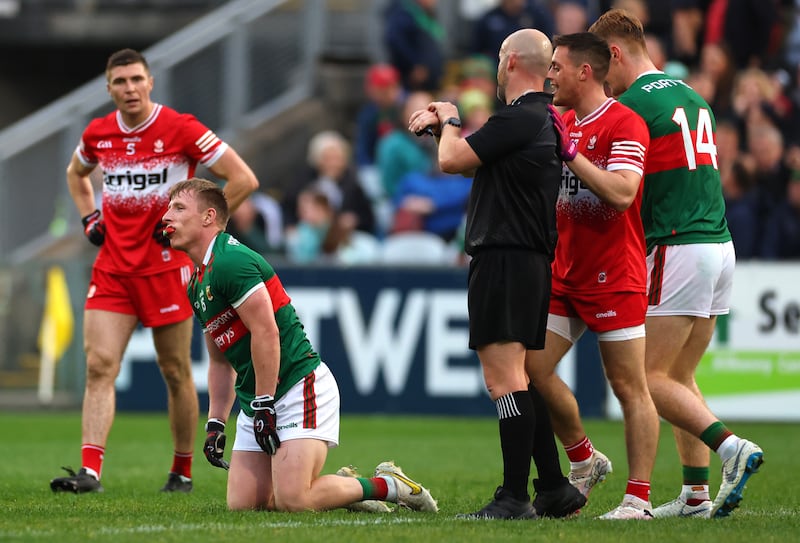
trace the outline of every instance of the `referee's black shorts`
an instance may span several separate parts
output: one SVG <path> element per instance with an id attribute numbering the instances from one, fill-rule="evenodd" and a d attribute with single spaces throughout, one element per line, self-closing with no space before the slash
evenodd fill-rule
<path id="1" fill-rule="evenodd" d="M 543 349 L 544 345 L 551 288 L 551 264 L 547 256 L 530 250 L 505 249 L 483 249 L 474 256 L 470 263 L 468 284 L 469 346 L 473 350 L 492 343 L 512 341 L 522 343 L 526 349 Z"/>

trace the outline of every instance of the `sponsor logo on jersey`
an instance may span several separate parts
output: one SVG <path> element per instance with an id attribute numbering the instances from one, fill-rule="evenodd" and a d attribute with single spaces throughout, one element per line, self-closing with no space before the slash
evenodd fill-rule
<path id="1" fill-rule="evenodd" d="M 168 170 L 165 168 L 160 171 L 148 172 L 135 172 L 128 170 L 123 173 L 114 173 L 104 172 L 104 183 L 109 190 L 113 191 L 131 188 L 134 190 L 143 190 L 148 187 L 166 184 L 168 180 Z"/>
<path id="2" fill-rule="evenodd" d="M 113 146 L 112 141 L 108 140 L 102 140 L 97 144 L 98 149 L 111 149 Z"/>
<path id="3" fill-rule="evenodd" d="M 577 176 L 576 176 L 565 166 L 562 167 L 562 176 L 560 192 L 560 196 L 563 196 L 567 197 L 576 195 L 580 189 L 586 189 L 586 187 Z"/>
<path id="4" fill-rule="evenodd" d="M 162 153 L 164 150 L 164 144 L 163 140 L 159 139 L 156 139 L 154 143 L 154 152 L 157 153 Z"/>
<path id="5" fill-rule="evenodd" d="M 226 325 L 237 317 L 237 316 L 232 308 L 227 308 L 226 310 L 207 323 L 206 324 L 206 331 L 213 334 L 217 330 L 222 327 Z"/>
<path id="6" fill-rule="evenodd" d="M 172 305 L 165 307 L 159 309 L 160 313 L 163 314 L 174 312 L 180 310 L 180 306 L 176 304 L 172 304 Z"/>
<path id="7" fill-rule="evenodd" d="M 599 313 L 598 313 L 594 316 L 598 319 L 616 317 L 617 315 L 616 311 L 612 310 L 607 310 L 607 311 Z"/>

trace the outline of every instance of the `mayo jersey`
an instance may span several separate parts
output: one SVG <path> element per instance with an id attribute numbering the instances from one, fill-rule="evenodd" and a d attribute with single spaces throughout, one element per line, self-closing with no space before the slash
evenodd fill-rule
<path id="1" fill-rule="evenodd" d="M 106 227 L 106 235 L 95 262 L 97 268 L 114 273 L 135 273 L 146 275 L 190 264 L 188 256 L 158 243 L 153 236 L 168 206 L 168 191 L 173 184 L 193 176 L 198 162 L 208 167 L 214 164 L 227 149 L 227 145 L 192 115 L 179 113 L 163 105 L 155 104 L 151 115 L 140 125 L 130 128 L 125 125 L 118 110 L 92 121 L 85 130 L 76 153 L 79 160 L 87 167 L 100 166 L 103 176 L 102 214 Z"/>
<path id="2" fill-rule="evenodd" d="M 553 290 L 569 293 L 624 292 L 646 292 L 646 265 L 644 232 L 640 215 L 642 183 L 632 205 L 621 213 L 602 201 L 582 183 L 565 165 L 563 169 L 562 182 L 556 208 L 557 212 L 558 242 L 553 267 Z M 576 141 L 580 152 L 597 167 L 609 171 L 630 170 L 642 175 L 649 141 L 647 126 L 641 117 L 610 97 L 602 106 L 582 119 L 577 120 L 574 110 L 567 111 L 563 117 L 571 139 Z"/>
<path id="3" fill-rule="evenodd" d="M 212 242 L 201 266 L 195 270 L 187 288 L 188 295 L 195 314 L 202 325 L 204 333 L 208 334 L 235 370 L 237 375 L 235 388 L 241 410 L 251 417 L 254 413 L 249 404 L 255 395 L 255 374 L 252 361 L 251 334 L 235 310 L 259 288 L 266 288 L 272 303 L 280 339 L 280 366 L 275 398 L 279 399 L 294 385 L 320 365 L 319 355 L 313 350 L 289 297 L 274 270 L 261 255 L 248 248 L 227 233 L 220 233 Z"/>
<path id="4" fill-rule="evenodd" d="M 618 99 L 643 117 L 649 129 L 651 144 L 645 174 L 642 208 L 642 216 L 649 250 L 655 245 L 670 245 L 704 243 L 723 243 L 731 240 L 725 216 L 725 207 L 717 161 L 716 136 L 716 123 L 712 110 L 702 97 L 682 81 L 673 79 L 662 72 L 643 73 Z"/>

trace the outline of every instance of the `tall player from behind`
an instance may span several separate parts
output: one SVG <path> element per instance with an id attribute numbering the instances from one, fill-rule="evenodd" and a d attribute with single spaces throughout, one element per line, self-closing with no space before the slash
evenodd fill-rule
<path id="1" fill-rule="evenodd" d="M 628 11 L 616 9 L 604 13 L 589 29 L 607 41 L 612 55 L 607 81 L 613 95 L 644 118 L 650 131 L 651 145 L 645 172 L 642 213 L 647 246 L 648 294 L 646 361 L 648 384 L 659 414 L 672 424 L 683 468 L 683 488 L 678 498 L 654 510 L 655 517 L 684 516 L 726 517 L 740 503 L 746 481 L 762 465 L 763 453 L 759 446 L 732 433 L 707 407 L 695 380 L 695 372 L 713 334 L 718 315 L 728 314 L 736 256 L 727 226 L 716 153 L 715 120 L 709 105 L 689 86 L 658 71 L 648 55 L 641 22 Z M 712 504 L 709 498 L 709 449 L 716 451 L 722 461 L 722 484 Z"/>
<path id="2" fill-rule="evenodd" d="M 193 265 L 184 253 L 173 250 L 163 234 L 162 217 L 167 208 L 169 188 L 179 181 L 192 177 L 199 162 L 219 178 L 226 180 L 225 193 L 233 209 L 259 186 L 255 175 L 234 150 L 191 115 L 179 113 L 150 99 L 154 81 L 144 56 L 127 48 L 111 54 L 106 65 L 107 89 L 117 110 L 89 123 L 67 169 L 67 183 L 90 242 L 100 247 L 92 271 L 84 312 L 84 345 L 86 356 L 86 382 L 82 411 L 81 469 L 76 473 L 68 467 L 69 476 L 52 479 L 51 490 L 79 493 L 104 491 L 100 481 L 107 439 L 115 413 L 115 382 L 126 346 L 138 324 L 151 328 L 157 361 L 167 387 L 169 419 L 174 448 L 173 462 L 163 492 L 192 490 L 191 467 L 199 407 L 191 370 L 190 345 L 192 329 L 192 310 L 185 293 Z M 95 196 L 89 175 L 99 165 L 103 173 L 102 211 L 95 208 Z"/>
<path id="3" fill-rule="evenodd" d="M 570 108 L 562 120 L 554 109 L 551 113 L 562 137 L 561 154 L 569 169 L 564 168 L 557 207 L 558 243 L 556 247 L 544 350 L 527 352 L 526 371 L 547 402 L 555 433 L 566 447 L 571 464 L 570 482 L 585 494 L 611 469 L 607 458 L 590 446 L 584 429 L 569 422 L 580 419 L 575 396 L 554 371 L 559 361 L 588 328 L 597 334 L 605 374 L 623 409 L 629 476 L 622 504 L 600 517 L 604 519 L 651 519 L 650 478 L 655 459 L 659 428 L 658 416 L 648 390 L 645 371 L 646 272 L 643 229 L 640 215 L 641 183 L 649 140 L 648 130 L 641 117 L 605 94 L 603 85 L 611 57 L 605 41 L 589 32 L 555 36 L 553 43 L 555 48 L 549 73 L 554 91 L 553 104 Z"/>

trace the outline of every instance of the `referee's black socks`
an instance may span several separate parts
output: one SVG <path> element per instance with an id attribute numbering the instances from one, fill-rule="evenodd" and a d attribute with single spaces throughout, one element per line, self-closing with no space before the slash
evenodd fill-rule
<path id="1" fill-rule="evenodd" d="M 528 390 L 509 393 L 495 400 L 499 421 L 499 429 L 504 470 L 503 488 L 518 500 L 529 500 L 528 481 L 530 474 L 531 452 L 534 445 L 534 435 L 536 423 L 533 400 Z"/>

